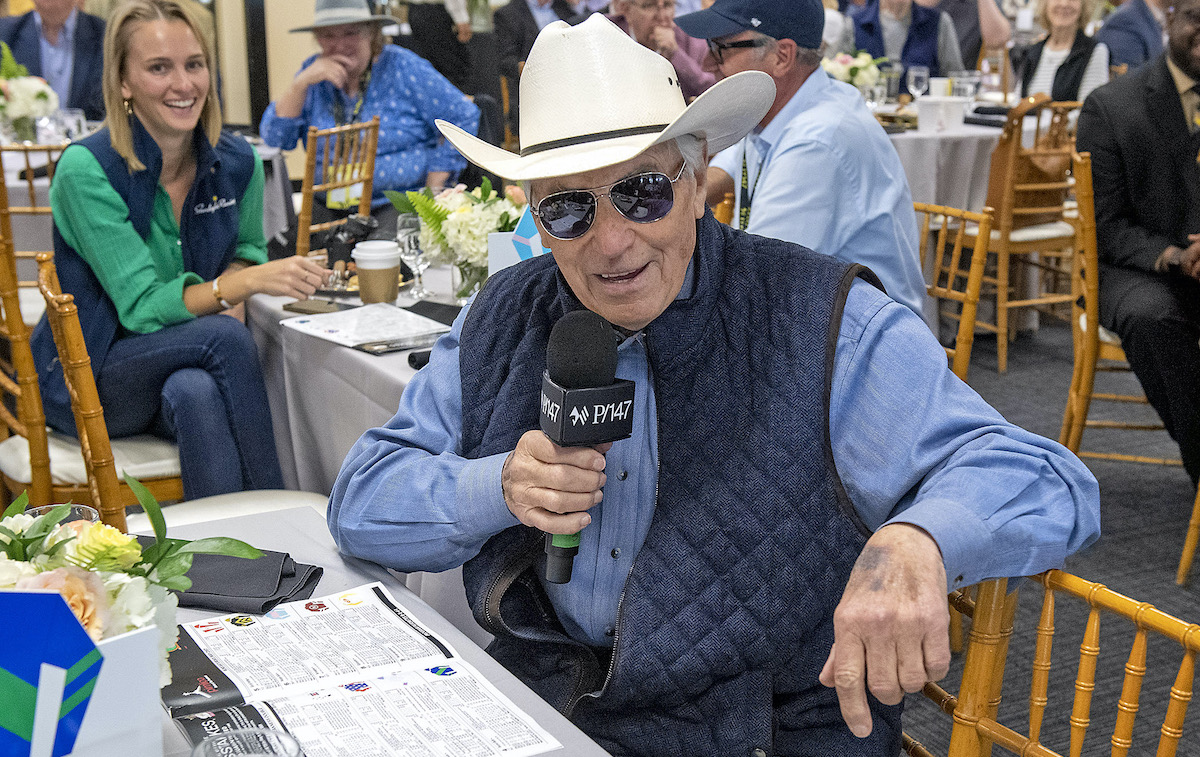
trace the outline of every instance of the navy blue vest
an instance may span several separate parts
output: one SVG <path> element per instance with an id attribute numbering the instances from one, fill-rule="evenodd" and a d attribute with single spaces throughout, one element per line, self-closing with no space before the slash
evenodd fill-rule
<path id="1" fill-rule="evenodd" d="M 941 76 L 938 58 L 938 46 L 940 11 L 913 3 L 911 11 L 911 23 L 901 55 L 901 63 L 905 71 L 911 66 L 921 65 L 929 67 L 931 77 Z M 875 58 L 885 57 L 885 52 L 880 14 L 879 1 L 875 0 L 864 6 L 851 6 L 850 14 L 855 26 L 855 44 L 857 49 L 867 51 Z M 901 82 L 902 91 L 907 92 L 906 78 L 902 77 Z"/>
<path id="2" fill-rule="evenodd" d="M 828 408 L 835 344 L 846 295 L 855 276 L 870 272 L 788 243 L 738 232 L 716 222 L 709 213 L 697 224 L 696 293 L 673 303 L 645 331 L 657 402 L 660 487 L 652 524 L 624 588 L 613 655 L 567 637 L 539 582 L 541 534 L 521 525 L 495 535 L 464 568 L 467 597 L 479 622 L 497 637 L 488 651 L 614 755 L 641 754 L 727 757 L 762 748 L 769 754 L 896 755 L 899 745 L 899 710 L 875 703 L 876 729 L 867 741 L 853 737 L 841 720 L 834 692 L 816 681 L 832 642 L 832 614 L 868 533 L 840 485 L 828 436 Z M 491 277 L 470 310 L 461 344 L 464 456 L 478 457 L 512 450 L 521 434 L 537 426 L 537 400 L 550 326 L 566 312 L 582 307 L 548 255 L 521 264 Z"/>
<path id="3" fill-rule="evenodd" d="M 196 177 L 182 209 L 180 235 L 184 270 L 200 275 L 204 280 L 212 280 L 231 263 L 236 252 L 241 201 L 253 174 L 256 159 L 250 145 L 240 137 L 223 132 L 215 148 L 210 145 L 201 128 L 195 130 L 194 144 L 197 160 Z M 157 144 L 135 117 L 131 117 L 134 151 L 147 169 L 131 173 L 125 160 L 112 147 L 107 127 L 67 148 L 90 150 L 105 172 L 109 182 L 129 208 L 129 220 L 142 238 L 148 237 L 163 158 Z M 86 261 L 54 230 L 55 265 L 63 292 L 73 293 L 93 371 L 98 376 L 111 345 L 126 334 L 120 324 L 115 307 Z M 59 430 L 75 434 L 75 424 L 49 324 L 44 316 L 34 330 L 31 343 L 48 424 Z M 106 254 L 119 255 L 121 250 L 110 250 Z"/>
<path id="4" fill-rule="evenodd" d="M 1073 101 L 1078 99 L 1079 91 L 1086 70 L 1097 42 L 1081 30 L 1077 30 L 1072 46 L 1067 55 L 1056 71 L 1053 79 L 1050 95 L 1053 101 Z M 1021 96 L 1026 97 L 1033 93 L 1028 91 L 1030 84 L 1039 64 L 1046 43 L 1044 39 L 1031 46 L 1014 49 L 1010 56 L 1013 68 L 1021 82 Z"/>

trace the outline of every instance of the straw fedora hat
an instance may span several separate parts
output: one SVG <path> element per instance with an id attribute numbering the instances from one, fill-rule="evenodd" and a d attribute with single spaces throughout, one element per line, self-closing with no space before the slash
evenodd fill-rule
<path id="1" fill-rule="evenodd" d="M 322 28 L 347 24 L 370 23 L 381 25 L 398 24 L 399 20 L 392 16 L 372 14 L 365 0 L 316 0 L 313 25 L 290 29 L 290 33 L 313 31 Z"/>
<path id="2" fill-rule="evenodd" d="M 537 37 L 520 78 L 520 153 L 513 153 L 490 144 L 445 121 L 437 120 L 439 130 L 469 161 L 510 180 L 526 180 L 580 173 L 627 161 L 655 145 L 689 133 L 706 138 L 710 155 L 737 142 L 761 121 L 776 97 L 772 77 L 757 71 L 740 73 L 718 82 L 687 106 L 672 64 L 662 56 L 638 43 L 601 14 L 594 14 L 576 27 L 560 21 L 546 26 Z"/>

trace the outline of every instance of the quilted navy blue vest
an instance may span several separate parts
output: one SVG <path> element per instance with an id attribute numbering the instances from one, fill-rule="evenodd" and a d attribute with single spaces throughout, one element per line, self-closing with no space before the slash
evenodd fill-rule
<path id="1" fill-rule="evenodd" d="M 895 755 L 899 748 L 899 710 L 875 703 L 876 729 L 866 741 L 853 737 L 841 719 L 834 693 L 816 680 L 832 643 L 832 614 L 867 534 L 836 476 L 828 434 L 828 405 L 836 338 L 846 294 L 855 276 L 870 272 L 795 245 L 733 231 L 707 215 L 697 224 L 696 294 L 671 304 L 645 331 L 657 402 L 659 461 L 658 499 L 651 527 L 624 588 L 613 654 L 595 649 L 566 636 L 539 582 L 541 534 L 521 525 L 495 535 L 464 568 L 467 596 L 478 622 L 496 636 L 489 652 L 614 755 L 640 754 L 727 757 L 760 748 L 770 755 Z M 464 455 L 474 457 L 510 451 L 522 433 L 537 426 L 537 400 L 550 326 L 566 312 L 581 307 L 548 254 L 499 273 L 487 282 L 468 314 L 461 345 Z"/>
<path id="2" fill-rule="evenodd" d="M 911 13 L 911 24 L 901 55 L 901 63 L 905 71 L 912 65 L 923 65 L 929 68 L 931 77 L 941 76 L 938 58 L 938 44 L 940 11 L 913 3 Z M 855 44 L 857 49 L 867 51 L 875 58 L 885 57 L 885 53 L 879 5 L 877 0 L 864 6 L 851 6 L 850 14 L 855 25 Z M 902 91 L 907 92 L 906 76 L 901 78 Z"/>
<path id="3" fill-rule="evenodd" d="M 196 178 L 182 209 L 180 235 L 184 269 L 210 281 L 228 266 L 236 253 L 240 203 L 253 174 L 255 159 L 251 147 L 243 138 L 223 132 L 214 149 L 200 129 L 195 130 L 194 145 L 197 159 Z M 66 149 L 90 149 L 129 210 L 129 220 L 142 238 L 148 237 L 163 157 L 157 144 L 136 118 L 130 118 L 134 149 L 147 170 L 130 172 L 124 159 L 112 147 L 107 127 Z M 111 345 L 124 335 L 115 307 L 86 261 L 54 229 L 55 263 L 62 290 L 74 295 L 93 372 L 98 375 Z M 75 423 L 49 325 L 44 316 L 34 330 L 31 344 L 38 374 L 47 421 L 53 428 L 75 434 Z M 113 249 L 109 254 L 119 255 L 122 251 Z"/>

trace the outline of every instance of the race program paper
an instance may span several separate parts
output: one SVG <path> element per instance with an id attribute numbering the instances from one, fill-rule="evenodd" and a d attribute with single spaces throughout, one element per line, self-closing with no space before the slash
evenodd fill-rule
<path id="1" fill-rule="evenodd" d="M 339 594 L 280 605 L 266 616 L 229 615 L 182 625 L 178 647 L 170 653 L 174 681 L 162 690 L 164 705 L 193 744 L 213 733 L 255 725 L 289 730 L 300 742 L 307 757 L 354 755 L 364 757 L 488 756 L 525 757 L 560 749 L 560 743 L 456 654 L 449 645 L 397 605 L 381 584 L 373 583 Z"/>

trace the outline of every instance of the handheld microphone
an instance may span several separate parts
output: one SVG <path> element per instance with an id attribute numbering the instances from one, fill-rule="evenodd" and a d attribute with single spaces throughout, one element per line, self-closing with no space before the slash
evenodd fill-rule
<path id="1" fill-rule="evenodd" d="M 540 402 L 540 428 L 558 446 L 592 446 L 627 438 L 632 434 L 632 409 L 635 385 L 632 381 L 616 379 L 617 357 L 616 333 L 604 318 L 589 310 L 568 312 L 552 328 L 547 349 L 547 368 L 543 377 Z M 546 534 L 545 549 L 547 556 L 546 581 L 559 584 L 569 582 L 580 539 L 579 533 L 567 535 Z"/>

